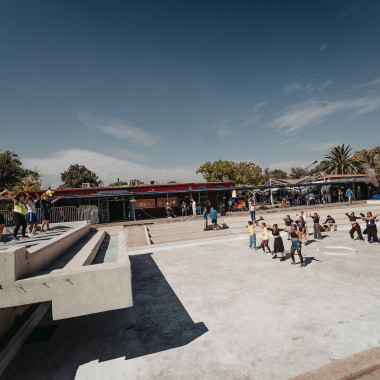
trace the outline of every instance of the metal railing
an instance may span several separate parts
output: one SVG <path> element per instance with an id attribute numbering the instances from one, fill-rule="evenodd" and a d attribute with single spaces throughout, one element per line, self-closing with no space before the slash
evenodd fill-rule
<path id="1" fill-rule="evenodd" d="M 50 220 L 51 223 L 71 222 L 79 220 L 79 208 L 72 206 L 64 206 L 62 207 L 52 207 L 49 212 Z M 14 226 L 12 217 L 13 211 L 9 210 L 2 210 L 0 212 L 3 216 L 5 221 L 5 226 Z M 40 209 L 36 207 L 36 216 L 40 223 L 42 222 L 41 217 Z"/>

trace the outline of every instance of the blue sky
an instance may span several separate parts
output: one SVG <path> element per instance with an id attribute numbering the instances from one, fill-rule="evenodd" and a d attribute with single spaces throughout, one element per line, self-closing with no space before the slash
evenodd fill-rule
<path id="1" fill-rule="evenodd" d="M 380 1 L 302 1 L 164 1 L 96 1 L 70 0 L 54 1 L 0 0 L 0 150 L 14 150 L 29 169 L 37 166 L 42 174 L 44 184 L 55 186 L 60 183 L 60 173 L 72 163 L 83 164 L 98 174 L 105 184 L 120 179 L 192 180 L 201 179 L 195 172 L 200 163 L 221 159 L 252 161 L 263 167 L 287 169 L 321 159 L 329 146 L 345 143 L 356 149 L 371 148 L 380 144 Z"/>

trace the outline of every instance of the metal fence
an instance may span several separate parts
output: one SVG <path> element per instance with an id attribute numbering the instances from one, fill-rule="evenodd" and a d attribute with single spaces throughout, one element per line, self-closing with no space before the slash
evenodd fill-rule
<path id="1" fill-rule="evenodd" d="M 50 218 L 50 222 L 52 223 L 71 222 L 79 220 L 79 208 L 72 206 L 65 206 L 61 207 L 52 207 L 49 212 Z M 13 211 L 9 210 L 2 210 L 0 212 L 4 217 L 6 227 L 13 226 L 13 221 L 12 217 Z M 37 219 L 41 222 L 40 208 L 36 208 L 36 213 Z"/>

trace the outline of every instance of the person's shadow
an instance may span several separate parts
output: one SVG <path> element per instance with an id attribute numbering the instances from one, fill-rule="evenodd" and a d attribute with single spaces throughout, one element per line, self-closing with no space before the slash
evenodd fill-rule
<path id="1" fill-rule="evenodd" d="M 319 260 L 312 256 L 308 256 L 304 258 L 304 260 L 305 266 L 306 266 L 310 265 L 313 261 L 320 262 L 324 262 L 320 260 Z"/>
<path id="2" fill-rule="evenodd" d="M 187 345 L 207 332 L 207 328 L 203 322 L 194 323 L 187 311 L 167 281 L 150 254 L 131 256 L 133 307 L 59 321 L 50 321 L 51 333 L 42 328 L 40 339 L 38 339 L 38 326 L 35 331 L 37 335 L 23 346 L 3 375 L 3 379 L 29 379 L 74 378 L 79 367 L 92 361 L 107 361 L 122 357 L 126 360 L 151 354 Z M 91 296 L 96 297 L 96 293 Z"/>

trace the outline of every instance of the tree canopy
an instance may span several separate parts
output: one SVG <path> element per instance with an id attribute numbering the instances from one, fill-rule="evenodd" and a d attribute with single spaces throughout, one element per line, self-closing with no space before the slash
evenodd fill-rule
<path id="1" fill-rule="evenodd" d="M 288 176 L 287 172 L 284 171 L 279 169 L 275 169 L 271 171 L 270 170 L 269 174 L 271 178 L 282 179 L 284 179 L 288 177 Z"/>
<path id="2" fill-rule="evenodd" d="M 214 162 L 206 162 L 199 167 L 196 173 L 201 173 L 207 182 L 221 182 L 234 181 L 238 185 L 258 185 L 263 183 L 262 169 L 253 163 L 248 161 L 238 162 L 223 160 L 219 160 Z"/>
<path id="3" fill-rule="evenodd" d="M 290 177 L 293 179 L 300 179 L 307 176 L 308 175 L 308 171 L 305 168 L 301 167 L 291 167 L 290 173 Z"/>
<path id="4" fill-rule="evenodd" d="M 87 168 L 83 165 L 75 164 L 71 164 L 68 169 L 61 174 L 61 181 L 64 183 L 58 187 L 61 189 L 68 188 L 78 188 L 82 187 L 82 183 L 90 183 L 90 187 L 97 187 L 103 184 L 96 174 Z"/>
<path id="5" fill-rule="evenodd" d="M 22 163 L 19 158 L 17 154 L 16 154 L 8 150 L 0 154 L 0 189 L 8 189 L 15 193 L 22 191 L 36 191 L 41 188 L 40 175 L 37 169 L 33 170 L 26 169 L 22 167 Z"/>

